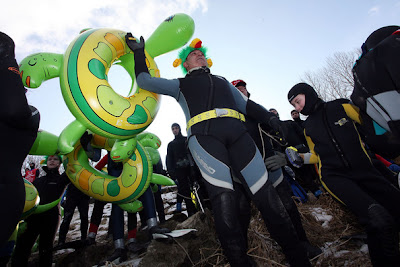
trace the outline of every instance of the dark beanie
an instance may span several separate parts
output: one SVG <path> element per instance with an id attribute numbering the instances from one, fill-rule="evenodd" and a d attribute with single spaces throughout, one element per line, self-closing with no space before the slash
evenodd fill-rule
<path id="1" fill-rule="evenodd" d="M 300 113 L 304 115 L 310 115 L 313 110 L 314 110 L 315 106 L 320 100 L 316 92 L 313 87 L 306 83 L 299 83 L 292 87 L 288 93 L 288 98 L 289 104 L 297 95 L 302 94 L 306 95 L 305 96 L 305 104 L 301 112 Z"/>
<path id="2" fill-rule="evenodd" d="M 383 40 L 391 35 L 397 30 L 400 28 L 399 26 L 394 25 L 392 26 L 386 26 L 378 29 L 371 33 L 362 46 L 362 50 L 363 54 L 367 52 L 371 49 L 375 47 Z"/>

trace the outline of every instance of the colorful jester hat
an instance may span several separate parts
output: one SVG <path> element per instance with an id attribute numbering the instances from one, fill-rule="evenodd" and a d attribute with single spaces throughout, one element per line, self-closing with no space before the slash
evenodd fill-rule
<path id="1" fill-rule="evenodd" d="M 183 65 L 183 64 L 186 60 L 187 56 L 193 51 L 195 50 L 199 50 L 203 53 L 207 60 L 208 66 L 209 67 L 213 66 L 212 65 L 212 60 L 209 58 L 207 58 L 207 48 L 203 46 L 202 47 L 202 42 L 200 39 L 197 38 L 193 39 L 189 46 L 185 47 L 180 50 L 178 54 L 178 58 L 173 62 L 173 66 L 176 67 L 180 65 L 183 72 L 185 75 L 187 71 Z"/>

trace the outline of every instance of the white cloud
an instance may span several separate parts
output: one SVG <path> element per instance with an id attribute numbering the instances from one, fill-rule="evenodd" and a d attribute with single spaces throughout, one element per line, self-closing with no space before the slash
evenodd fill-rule
<path id="1" fill-rule="evenodd" d="M 207 0 L 172 0 L 168 1 L 158 0 L 99 0 L 95 1 L 75 0 L 66 1 L 56 0 L 43 0 L 39 1 L 24 0 L 20 1 L 9 1 L 4 9 L 0 18 L 1 31 L 5 32 L 13 38 L 16 44 L 17 59 L 35 52 L 46 52 L 63 53 L 67 46 L 79 33 L 83 28 L 113 28 L 130 31 L 135 35 L 149 36 L 160 23 L 167 17 L 176 13 L 185 13 L 189 15 L 196 11 L 207 12 L 208 8 Z"/>
<path id="2" fill-rule="evenodd" d="M 375 6 L 371 8 L 370 8 L 368 12 L 369 15 L 375 15 L 379 13 L 380 9 L 380 8 L 379 6 Z"/>

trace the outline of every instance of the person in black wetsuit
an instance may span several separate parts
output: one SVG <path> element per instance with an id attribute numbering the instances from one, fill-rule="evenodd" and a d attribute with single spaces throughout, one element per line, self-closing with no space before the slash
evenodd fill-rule
<path id="1" fill-rule="evenodd" d="M 374 167 L 362 143 L 354 122 L 361 124 L 358 108 L 351 104 L 345 99 L 323 102 L 312 87 L 305 83 L 298 83 L 288 92 L 288 100 L 297 110 L 308 117 L 305 123 L 305 134 L 311 153 L 301 155 L 305 163 L 315 163 L 319 162 L 321 179 L 323 185 L 331 195 L 344 204 L 356 215 L 358 219 L 366 228 L 370 258 L 374 266 L 400 266 L 399 237 L 398 233 L 400 222 L 400 190 L 388 182 Z M 291 161 L 299 162 L 294 156 Z"/>
<path id="2" fill-rule="evenodd" d="M 267 168 L 270 179 L 287 211 L 294 226 L 297 234 L 299 238 L 306 250 L 309 258 L 313 258 L 323 252 L 321 249 L 312 245 L 309 241 L 303 227 L 298 209 L 291 196 L 291 188 L 287 179 L 284 179 L 284 175 L 282 168 L 288 163 L 284 157 L 282 161 L 279 151 L 275 151 L 273 147 L 273 140 L 266 134 L 269 130 L 267 125 L 262 125 L 248 116 L 247 115 L 245 123 L 247 129 L 261 153 Z M 251 215 L 250 212 L 250 203 L 244 196 L 239 196 L 241 211 L 240 219 L 242 222 L 243 230 L 246 237 Z M 231 82 L 237 89 L 247 97 L 251 97 L 247 89 L 245 81 L 239 79 Z"/>
<path id="3" fill-rule="evenodd" d="M 282 127 L 287 143 L 285 146 L 277 142 L 274 143 L 274 148 L 279 151 L 284 152 L 285 148 L 289 146 L 296 148 L 299 153 L 305 153 L 310 152 L 303 132 L 304 128 L 300 126 L 295 122 L 291 120 L 282 121 Z M 296 179 L 303 188 L 313 193 L 318 198 L 322 193 L 317 183 L 318 175 L 314 166 L 315 165 L 304 165 L 299 168 L 293 168 L 295 175 Z M 275 113 L 279 119 L 278 110 L 272 108 L 268 111 Z"/>
<path id="4" fill-rule="evenodd" d="M 52 266 L 53 251 L 53 244 L 60 220 L 60 214 L 59 205 L 56 206 L 43 213 L 30 215 L 26 220 L 26 231 L 17 238 L 16 246 L 11 261 L 11 266 L 27 266 L 32 247 L 40 234 L 39 245 L 39 266 Z M 67 185 L 70 181 L 65 173 L 61 174 L 59 173 L 59 169 L 61 161 L 61 157 L 56 155 L 46 157 L 46 164 L 48 165 L 42 168 L 46 173 L 46 175 L 36 179 L 33 183 L 37 190 L 40 197 L 40 205 L 47 204 L 56 200 L 61 197 Z"/>
<path id="5" fill-rule="evenodd" d="M 236 173 L 242 184 L 247 197 L 252 200 L 260 211 L 268 229 L 274 239 L 278 242 L 291 266 L 311 266 L 305 250 L 302 246 L 287 212 L 270 180 L 261 155 L 247 131 L 243 123 L 245 114 L 259 121 L 270 125 L 276 131 L 280 130 L 279 120 L 272 114 L 259 105 L 243 96 L 234 86 L 224 78 L 210 73 L 205 55 L 205 50 L 202 46 L 200 40 L 196 39 L 187 47 L 182 49 L 179 56 L 182 68 L 188 72 L 184 78 L 169 80 L 150 76 L 145 62 L 144 43 L 143 37 L 138 44 L 129 32 L 126 36 L 126 43 L 134 53 L 136 81 L 141 88 L 154 92 L 172 96 L 178 101 L 186 117 L 188 137 L 188 147 L 201 172 L 211 202 L 217 234 L 225 254 L 231 266 L 250 266 L 255 263 L 246 253 L 246 239 L 241 230 L 241 224 L 239 220 L 239 204 L 232 180 L 231 169 Z"/>
<path id="6" fill-rule="evenodd" d="M 182 135 L 180 125 L 174 122 L 171 127 L 173 133 L 176 138 L 168 144 L 167 151 L 167 155 L 166 160 L 167 170 L 169 174 L 172 179 L 177 180 L 178 191 L 177 198 L 177 211 L 181 211 L 181 205 L 183 199 L 186 205 L 187 212 L 189 217 L 196 213 L 196 208 L 192 201 L 191 197 L 190 186 L 192 178 L 191 177 L 191 169 L 190 163 L 188 157 L 188 151 L 186 145 L 186 137 Z"/>
<path id="7" fill-rule="evenodd" d="M 4 216 L 0 221 L 0 247 L 4 246 L 16 227 L 21 217 L 25 203 L 25 191 L 24 182 L 21 175 L 21 166 L 36 138 L 39 125 L 39 112 L 33 107 L 28 105 L 20 75 L 14 52 L 15 46 L 13 41 L 9 36 L 4 33 L 0 32 L 0 75 L 1 87 L 0 91 L 2 102 L 0 106 L 0 130 L 3 142 L 2 149 L 5 153 L 1 153 L 0 160 L 0 166 L 1 170 L 0 179 L 0 203 L 8 203 L 2 207 Z"/>

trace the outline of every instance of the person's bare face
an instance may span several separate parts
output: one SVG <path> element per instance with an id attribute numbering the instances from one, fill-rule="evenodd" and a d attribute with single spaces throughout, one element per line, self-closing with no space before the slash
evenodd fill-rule
<path id="1" fill-rule="evenodd" d="M 179 134 L 180 130 L 181 129 L 177 126 L 174 126 L 170 129 L 172 129 L 172 134 L 173 132 L 174 136 L 177 136 Z"/>
<path id="2" fill-rule="evenodd" d="M 305 95 L 303 94 L 299 94 L 290 102 L 296 110 L 296 112 L 297 110 L 300 114 L 305 105 Z"/>
<path id="3" fill-rule="evenodd" d="M 57 168 L 58 169 L 60 165 L 61 162 L 60 161 L 58 157 L 56 156 L 49 156 L 47 160 L 47 165 L 48 169 L 53 169 Z"/>
<path id="4" fill-rule="evenodd" d="M 188 71 L 194 68 L 199 67 L 208 66 L 208 65 L 207 61 L 203 53 L 199 50 L 193 50 L 187 57 L 185 63 L 184 61 L 183 65 Z"/>
<path id="5" fill-rule="evenodd" d="M 237 86 L 236 88 L 247 97 L 248 97 L 248 92 L 245 86 L 239 85 L 241 86 Z"/>
<path id="6" fill-rule="evenodd" d="M 294 120 L 295 119 L 299 118 L 299 113 L 297 111 L 293 111 L 291 114 L 291 116 Z"/>

